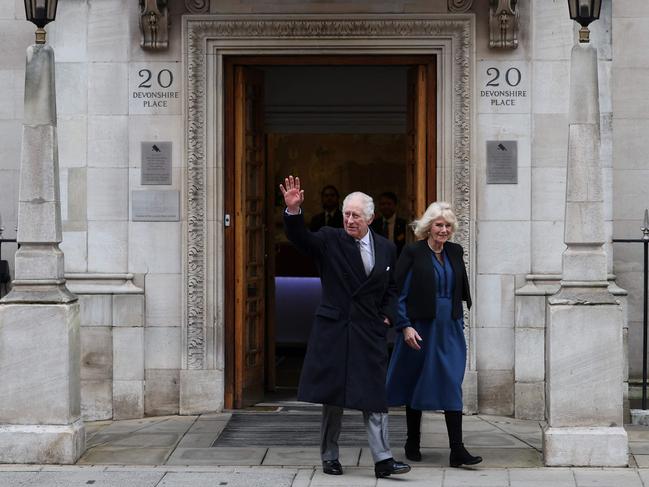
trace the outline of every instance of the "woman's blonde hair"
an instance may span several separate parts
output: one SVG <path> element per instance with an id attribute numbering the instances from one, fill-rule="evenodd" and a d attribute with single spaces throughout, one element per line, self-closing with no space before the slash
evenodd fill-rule
<path id="1" fill-rule="evenodd" d="M 415 220 L 410 224 L 416 237 L 420 239 L 428 237 L 432 223 L 440 217 L 452 225 L 452 232 L 454 233 L 457 228 L 457 219 L 449 203 L 441 201 L 431 203 L 421 217 Z"/>

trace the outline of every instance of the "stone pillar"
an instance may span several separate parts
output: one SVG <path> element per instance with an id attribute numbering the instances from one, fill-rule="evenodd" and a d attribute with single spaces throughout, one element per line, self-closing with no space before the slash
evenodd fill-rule
<path id="1" fill-rule="evenodd" d="M 85 429 L 80 416 L 80 377 L 79 308 L 76 297 L 65 286 L 63 252 L 58 248 L 62 238 L 60 208 L 53 49 L 44 43 L 28 47 L 25 84 L 25 108 L 23 129 L 17 239 L 20 247 L 15 256 L 16 268 L 12 291 L 0 303 L 0 463 L 74 463 L 85 450 Z"/>
<path id="2" fill-rule="evenodd" d="M 546 339 L 546 401 L 547 425 L 543 432 L 544 461 L 547 466 L 625 466 L 628 462 L 628 441 L 623 425 L 623 310 L 618 300 L 608 290 L 606 263 L 602 179 L 602 169 L 599 157 L 599 113 L 597 72 L 597 50 L 588 44 L 573 46 L 571 59 L 569 139 L 564 241 L 568 247 L 563 255 L 563 271 L 560 290 L 548 300 Z"/>

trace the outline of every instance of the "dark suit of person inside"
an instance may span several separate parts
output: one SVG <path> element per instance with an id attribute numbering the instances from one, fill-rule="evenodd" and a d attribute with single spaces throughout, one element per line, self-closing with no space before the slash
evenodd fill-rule
<path id="1" fill-rule="evenodd" d="M 299 179 L 289 175 L 280 187 L 286 206 L 284 217 L 285 232 L 289 240 L 301 251 L 312 256 L 318 268 L 322 287 L 321 299 L 315 315 L 298 388 L 298 400 L 322 404 L 321 443 L 321 455 L 324 474 L 341 475 L 343 471 L 339 459 L 338 439 L 341 429 L 344 407 L 362 411 L 370 449 L 375 463 L 375 477 L 380 478 L 409 472 L 410 466 L 394 459 L 389 446 L 387 404 L 385 384 L 387 369 L 387 327 L 396 320 L 397 304 L 397 291 L 394 275 L 396 252 L 395 245 L 369 229 L 374 213 L 373 199 L 361 192 L 350 193 L 343 202 L 343 229 L 325 226 L 314 232 L 307 231 L 301 209 L 305 197 Z"/>
<path id="2" fill-rule="evenodd" d="M 374 220 L 371 225 L 372 230 L 395 243 L 397 250 L 397 256 L 399 256 L 406 242 L 406 233 L 407 223 L 405 219 L 398 217 L 396 212 L 398 201 L 396 194 L 393 192 L 383 192 L 378 199 L 378 205 L 379 215 Z"/>
<path id="3" fill-rule="evenodd" d="M 322 207 L 324 211 L 312 217 L 308 228 L 313 232 L 319 230 L 321 227 L 326 226 L 337 228 L 343 228 L 343 215 L 339 208 L 339 193 L 336 187 L 332 185 L 325 185 L 321 191 L 321 199 Z"/>

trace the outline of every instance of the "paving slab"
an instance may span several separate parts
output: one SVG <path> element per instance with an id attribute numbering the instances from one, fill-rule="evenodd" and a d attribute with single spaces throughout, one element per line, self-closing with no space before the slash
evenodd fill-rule
<path id="1" fill-rule="evenodd" d="M 206 420 L 225 421 L 229 421 L 232 415 L 232 413 L 207 413 L 205 414 L 201 414 L 199 418 L 201 420 Z"/>
<path id="2" fill-rule="evenodd" d="M 442 433 L 421 433 L 421 446 L 425 447 L 442 448 L 449 448 L 449 442 L 448 435 L 446 431 Z M 399 444 L 401 445 L 396 445 L 399 448 L 403 451 L 403 444 Z M 392 444 L 392 448 L 395 449 L 395 445 Z"/>
<path id="3" fill-rule="evenodd" d="M 314 474 L 314 469 L 310 468 L 306 469 L 299 469 L 292 483 L 292 487 L 310 487 L 311 481 Z"/>
<path id="4" fill-rule="evenodd" d="M 186 433 L 182 438 L 178 445 L 179 448 L 210 448 L 218 436 L 218 433 Z"/>
<path id="5" fill-rule="evenodd" d="M 342 476 L 334 476 L 325 474 L 320 470 L 316 470 L 311 481 L 310 487 L 375 487 L 377 482 L 372 469 L 362 468 L 347 468 Z M 400 477 L 405 479 L 405 476 Z"/>
<path id="6" fill-rule="evenodd" d="M 454 469 L 448 468 L 445 472 L 443 483 L 443 487 L 509 487 L 508 471 L 504 470 L 488 470 Z"/>
<path id="7" fill-rule="evenodd" d="M 314 466 L 320 468 L 322 463 L 319 448 L 291 447 L 270 447 L 263 461 L 263 465 L 272 466 Z M 361 452 L 361 448 L 349 447 L 341 447 L 339 450 L 339 460 L 343 466 L 357 466 Z"/>
<path id="8" fill-rule="evenodd" d="M 235 471 L 231 473 L 212 472 L 200 473 L 190 472 L 186 473 L 182 472 L 177 472 L 167 473 L 157 487 L 213 487 L 217 486 L 238 487 L 291 487 L 293 480 L 297 474 L 297 470 L 291 469 L 274 469 L 270 470 L 254 469 L 249 469 L 241 471 Z"/>
<path id="9" fill-rule="evenodd" d="M 649 468 L 649 455 L 646 455 L 635 454 L 631 455 L 631 456 L 633 460 L 634 460 L 637 467 L 642 468 Z M 649 486 L 649 482 L 647 485 Z"/>
<path id="10" fill-rule="evenodd" d="M 444 470 L 440 468 L 429 468 L 416 466 L 408 473 L 383 479 L 379 479 L 377 483 L 377 487 L 393 487 L 401 482 L 405 483 L 409 487 L 442 487 L 443 484 Z"/>
<path id="11" fill-rule="evenodd" d="M 123 447 L 99 446 L 86 451 L 77 463 L 81 465 L 86 464 L 91 464 L 95 465 L 100 464 L 151 465 L 159 465 L 164 464 L 166 459 L 173 449 L 169 448 L 145 448 Z"/>
<path id="12" fill-rule="evenodd" d="M 508 434 L 501 431 L 493 432 L 486 432 L 480 431 L 476 432 L 472 431 L 468 431 L 464 433 L 463 442 L 468 447 L 484 447 L 507 448 L 528 448 L 529 445 Z"/>
<path id="13" fill-rule="evenodd" d="M 148 425 L 137 431 L 148 432 L 163 433 L 167 432 L 178 433 L 186 433 L 196 421 L 196 416 L 187 416 L 189 417 L 171 418 L 163 421 Z"/>
<path id="14" fill-rule="evenodd" d="M 513 469 L 509 470 L 510 482 L 510 487 L 576 487 L 576 482 L 572 470 L 567 468 L 529 468 L 527 469 Z"/>
<path id="15" fill-rule="evenodd" d="M 32 485 L 32 480 L 37 478 L 40 472 L 16 472 L 0 471 L 0 486 L 25 487 Z"/>
<path id="16" fill-rule="evenodd" d="M 105 434 L 124 433 L 128 433 L 136 431 L 146 427 L 149 427 L 155 424 L 164 422 L 168 417 L 157 417 L 155 418 L 144 418 L 133 420 L 116 421 L 102 429 L 101 432 Z"/>
<path id="17" fill-rule="evenodd" d="M 130 437 L 132 433 L 105 433 L 101 432 L 96 434 L 86 441 L 86 450 L 101 445 L 106 445 Z"/>
<path id="18" fill-rule="evenodd" d="M 47 471 L 35 473 L 32 477 L 19 484 L 20 479 L 14 478 L 7 478 L 5 474 L 0 475 L 0 485 L 10 487 L 86 487 L 90 486 L 95 487 L 119 487 L 126 486 L 149 487 L 155 487 L 161 480 L 165 474 L 164 472 L 140 472 L 136 471 L 124 472 L 106 472 L 87 470 L 79 471 L 67 471 L 55 472 Z"/>
<path id="19" fill-rule="evenodd" d="M 542 455 L 539 451 L 529 448 L 491 448 L 487 447 L 479 448 L 471 448 L 471 454 L 483 457 L 483 462 L 476 467 L 482 468 L 530 468 L 543 466 Z"/>
<path id="20" fill-rule="evenodd" d="M 635 455 L 637 454 L 640 455 L 649 455 L 649 442 L 629 442 L 629 452 Z"/>
<path id="21" fill-rule="evenodd" d="M 622 469 L 579 469 L 575 468 L 573 471 L 575 476 L 577 487 L 644 487 L 640 478 L 636 470 Z"/>
<path id="22" fill-rule="evenodd" d="M 175 433 L 162 433 L 138 432 L 136 433 L 110 442 L 109 446 L 125 446 L 142 448 L 165 447 L 173 447 L 179 441 L 183 434 Z"/>
<path id="23" fill-rule="evenodd" d="M 449 452 L 448 448 L 422 448 L 422 462 L 412 462 L 406 459 L 404 452 L 402 448 L 397 449 L 393 448 L 392 451 L 394 458 L 410 464 L 412 468 L 429 467 L 448 467 L 448 462 Z M 374 467 L 374 462 L 369 448 L 362 448 L 361 455 L 359 462 L 359 466 L 366 467 Z"/>
<path id="24" fill-rule="evenodd" d="M 638 475 L 643 483 L 644 486 L 649 486 L 649 470 L 647 470 L 639 469 L 638 471 L 637 469 Z"/>
<path id="25" fill-rule="evenodd" d="M 209 448 L 177 448 L 169 458 L 166 464 L 175 465 L 229 465 L 242 466 L 261 465 L 267 451 L 267 447 L 213 447 Z"/>
<path id="26" fill-rule="evenodd" d="M 541 453 L 533 449 L 528 448 L 524 449 L 510 448 L 476 448 L 470 448 L 470 453 L 474 455 L 478 455 L 483 457 L 483 462 L 472 468 L 476 469 L 495 468 L 527 468 L 542 467 L 543 465 Z M 422 448 L 422 462 L 410 462 L 406 460 L 402 449 L 397 450 L 393 448 L 393 454 L 395 458 L 410 463 L 413 468 L 420 466 L 431 467 L 449 467 L 449 449 Z M 359 466 L 363 466 L 368 467 L 373 465 L 371 454 L 368 448 L 363 448 L 361 454 Z"/>
<path id="27" fill-rule="evenodd" d="M 227 424 L 227 421 L 213 420 L 198 420 L 189 428 L 188 433 L 192 434 L 203 433 L 211 433 L 220 434 L 223 430 Z"/>

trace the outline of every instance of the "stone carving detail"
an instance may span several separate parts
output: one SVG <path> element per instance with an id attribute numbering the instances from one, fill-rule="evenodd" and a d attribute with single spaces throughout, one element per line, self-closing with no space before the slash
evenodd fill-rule
<path id="1" fill-rule="evenodd" d="M 140 9 L 139 24 L 141 35 L 141 40 L 140 44 L 143 49 L 160 50 L 168 48 L 168 35 L 169 19 L 167 5 L 167 0 L 139 0 Z"/>
<path id="2" fill-rule="evenodd" d="M 458 220 L 458 228 L 454 240 L 464 247 L 467 266 L 471 263 L 470 209 L 471 183 L 470 171 L 471 149 L 471 62 L 472 24 L 467 18 L 405 19 L 374 19 L 326 20 L 309 18 L 284 20 L 243 19 L 233 20 L 202 18 L 187 18 L 187 59 L 186 66 L 187 88 L 187 145 L 186 212 L 187 230 L 185 260 L 186 294 L 185 320 L 186 324 L 187 369 L 200 369 L 206 366 L 206 328 L 207 258 L 206 254 L 208 234 L 207 207 L 206 113 L 207 109 L 206 84 L 206 65 L 207 51 L 207 40 L 267 38 L 271 39 L 312 38 L 322 37 L 333 38 L 384 39 L 405 38 L 444 38 L 452 40 L 453 66 L 453 97 L 452 160 L 450 165 L 453 171 L 452 201 Z"/>
<path id="3" fill-rule="evenodd" d="M 448 0 L 448 8 L 449 12 L 457 13 L 461 13 L 466 12 L 472 7 L 473 0 Z"/>
<path id="4" fill-rule="evenodd" d="M 520 15 L 517 6 L 517 0 L 490 0 L 490 13 L 489 17 L 490 33 L 490 39 L 489 48 L 508 48 L 513 49 L 518 47 L 518 41 L 519 19 Z"/>
<path id="5" fill-rule="evenodd" d="M 194 14 L 200 14 L 209 12 L 210 8 L 210 0 L 185 0 L 185 6 L 188 12 Z"/>

